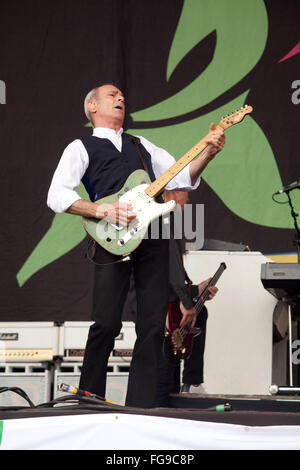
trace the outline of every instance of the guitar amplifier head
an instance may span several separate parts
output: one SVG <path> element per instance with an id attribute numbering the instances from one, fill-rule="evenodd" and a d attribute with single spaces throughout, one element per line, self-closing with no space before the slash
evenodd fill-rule
<path id="1" fill-rule="evenodd" d="M 285 297 L 290 297 L 300 298 L 300 265 L 296 263 L 266 263 L 261 265 L 261 281 L 265 289 L 266 289 L 279 300 L 283 299 Z"/>
<path id="2" fill-rule="evenodd" d="M 242 243 L 236 243 L 219 240 L 211 239 L 205 239 L 203 245 L 202 250 L 207 251 L 223 251 L 240 252 L 251 251 L 248 245 L 246 245 Z"/>

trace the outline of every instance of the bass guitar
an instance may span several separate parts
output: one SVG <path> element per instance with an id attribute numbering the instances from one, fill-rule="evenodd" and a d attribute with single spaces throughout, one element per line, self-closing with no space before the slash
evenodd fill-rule
<path id="1" fill-rule="evenodd" d="M 151 183 L 150 179 L 147 172 L 140 169 L 135 171 L 129 176 L 121 190 L 114 194 L 100 199 L 94 202 L 101 204 L 111 204 L 118 201 L 132 205 L 132 212 L 137 215 L 127 227 L 117 225 L 109 222 L 104 219 L 96 219 L 83 217 L 83 225 L 87 233 L 99 244 L 110 253 L 121 256 L 126 256 L 136 249 L 139 245 L 144 237 L 151 222 L 157 218 L 169 213 L 175 209 L 176 204 L 174 200 L 163 203 L 158 203 L 154 200 L 164 189 L 167 184 L 185 167 L 196 157 L 202 152 L 207 145 L 206 140 L 216 129 L 223 131 L 232 126 L 242 121 L 245 116 L 252 112 L 253 108 L 246 105 L 239 110 L 223 118 L 215 129 L 211 131 L 157 179 Z"/>
<path id="2" fill-rule="evenodd" d="M 170 302 L 167 315 L 166 330 L 166 336 L 169 337 L 174 355 L 180 359 L 188 359 L 191 354 L 194 338 L 201 333 L 201 329 L 197 327 L 190 328 L 190 326 L 180 327 L 180 323 L 182 318 L 182 314 L 180 310 L 179 301 L 173 301 L 175 302 Z M 204 290 L 199 297 L 194 306 L 198 317 L 205 303 L 209 296 L 209 287 L 215 286 L 221 276 L 226 268 L 226 264 L 224 262 L 220 264 L 218 269 Z"/>

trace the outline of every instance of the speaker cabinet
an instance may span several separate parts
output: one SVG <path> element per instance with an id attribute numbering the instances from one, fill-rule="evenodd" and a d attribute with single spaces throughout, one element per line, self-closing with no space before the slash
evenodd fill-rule
<path id="1" fill-rule="evenodd" d="M 32 402 L 36 405 L 50 401 L 51 394 L 52 372 L 44 364 L 38 363 L 33 364 L 17 363 L 0 363 L 0 387 L 18 387 L 24 391 Z M 0 406 L 29 406 L 27 401 L 21 396 L 10 390 L 0 393 Z"/>
<path id="2" fill-rule="evenodd" d="M 127 389 L 129 369 L 129 364 L 124 366 L 124 363 L 117 364 L 113 363 L 108 365 L 107 372 L 106 399 L 120 405 L 124 405 L 125 403 Z M 67 395 L 66 393 L 59 390 L 59 386 L 64 383 L 78 388 L 79 384 L 82 363 L 68 363 L 64 362 L 57 366 L 54 372 L 54 389 L 53 393 L 55 398 Z"/>

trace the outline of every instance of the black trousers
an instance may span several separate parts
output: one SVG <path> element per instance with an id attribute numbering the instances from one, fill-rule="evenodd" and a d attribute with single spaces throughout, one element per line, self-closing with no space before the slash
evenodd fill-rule
<path id="1" fill-rule="evenodd" d="M 195 337 L 193 341 L 192 353 L 190 357 L 184 361 L 184 364 L 182 378 L 182 384 L 200 384 L 204 382 L 203 372 L 204 366 L 204 356 L 206 333 L 206 326 L 207 322 L 208 314 L 206 307 L 204 306 L 201 311 L 196 321 L 195 326 L 201 328 L 201 334 Z"/>
<path id="2" fill-rule="evenodd" d="M 160 240 L 144 239 L 137 249 L 131 255 L 132 261 L 95 267 L 92 320 L 94 321 L 89 330 L 79 387 L 90 392 L 105 397 L 107 362 L 114 345 L 115 337 L 119 335 L 122 325 L 122 314 L 129 287 L 130 276 L 132 271 L 135 279 L 137 302 L 136 339 L 130 368 L 126 401 L 126 405 L 135 407 L 148 408 L 155 406 L 155 401 L 158 377 L 158 369 L 164 335 L 165 319 L 168 306 L 169 286 L 169 251 L 168 240 Z M 95 256 L 95 263 L 110 263 L 120 258 L 109 253 L 98 245 Z"/>

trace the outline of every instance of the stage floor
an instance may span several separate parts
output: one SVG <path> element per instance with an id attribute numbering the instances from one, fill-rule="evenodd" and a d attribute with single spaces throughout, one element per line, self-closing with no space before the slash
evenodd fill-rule
<path id="1" fill-rule="evenodd" d="M 236 424 L 248 426 L 300 425 L 300 397 L 290 396 L 253 396 L 219 395 L 205 395 L 186 393 L 185 394 L 171 395 L 168 401 L 164 407 L 147 409 L 133 408 L 105 403 L 100 401 L 81 401 L 77 403 L 67 402 L 47 406 L 47 404 L 33 408 L 28 406 L 15 408 L 0 408 L 0 420 L 16 419 L 53 416 L 61 416 L 103 413 L 121 413 L 162 417 L 220 423 Z M 226 405 L 227 411 L 222 411 L 222 405 Z"/>
<path id="2" fill-rule="evenodd" d="M 74 396 L 68 396 L 65 400 L 58 403 L 47 403 L 34 407 L 12 408 L 0 409 L 0 450 L 65 450 L 80 451 L 101 450 L 110 459 L 121 452 L 138 451 L 149 451 L 151 455 L 157 451 L 180 451 L 178 455 L 183 455 L 181 451 L 218 450 L 300 450 L 300 401 L 299 397 L 261 396 L 238 396 L 182 394 L 171 396 L 165 407 L 148 409 L 132 408 L 107 403 L 97 399 L 83 399 L 74 401 Z M 194 463 L 198 462 L 201 454 L 193 452 Z M 225 404 L 228 411 L 219 411 Z M 148 462 L 150 457 L 146 455 L 143 461 Z"/>

